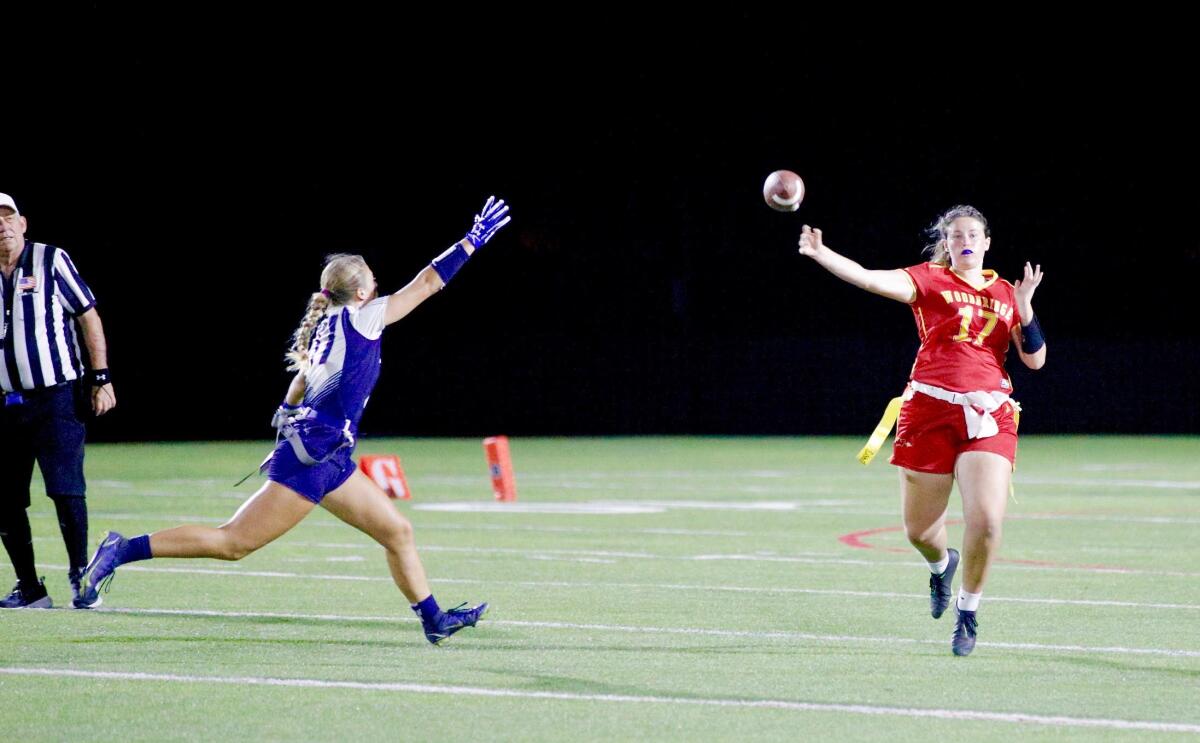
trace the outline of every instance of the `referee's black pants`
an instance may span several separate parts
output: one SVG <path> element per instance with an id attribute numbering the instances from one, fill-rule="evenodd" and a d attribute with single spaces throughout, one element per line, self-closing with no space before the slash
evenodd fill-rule
<path id="1" fill-rule="evenodd" d="M 86 487 L 83 470 L 85 430 L 80 414 L 86 404 L 80 383 L 66 383 L 55 387 L 21 391 L 19 399 L 9 394 L 0 412 L 0 536 L 19 580 L 29 585 L 37 582 L 31 533 L 27 510 L 30 504 L 30 490 L 34 461 L 39 464 L 48 496 L 54 501 L 72 572 L 84 569 L 87 558 L 87 512 L 84 498 Z"/>

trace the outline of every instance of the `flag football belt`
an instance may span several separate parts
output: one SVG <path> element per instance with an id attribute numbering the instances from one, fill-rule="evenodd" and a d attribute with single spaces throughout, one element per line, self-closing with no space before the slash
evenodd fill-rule
<path id="1" fill-rule="evenodd" d="M 858 453 L 856 458 L 864 465 L 869 464 L 878 452 L 895 425 L 904 400 L 911 397 L 912 392 L 918 392 L 949 403 L 963 406 L 965 419 L 969 438 L 984 438 L 997 434 L 998 428 L 991 413 L 1007 402 L 1012 406 L 1015 424 L 1019 425 L 1020 405 L 1002 392 L 989 392 L 956 393 L 934 386 L 914 381 L 910 382 L 904 395 L 890 400 L 881 419 L 865 445 Z"/>
<path id="2" fill-rule="evenodd" d="M 341 449 L 354 446 L 355 438 L 351 430 L 351 421 L 347 419 L 336 419 L 321 413 L 311 408 L 298 408 L 297 413 L 279 427 L 276 442 L 276 446 L 281 438 L 290 445 L 298 461 L 307 466 L 312 466 L 324 463 L 333 458 Z M 265 471 L 274 453 L 274 449 L 260 465 L 259 472 Z"/>
<path id="3" fill-rule="evenodd" d="M 351 421 L 347 419 L 334 419 L 311 408 L 302 408 L 300 414 L 293 417 L 280 428 L 280 436 L 290 444 L 298 460 L 305 465 L 311 466 L 328 461 L 343 448 L 353 447 L 355 440 L 351 430 Z"/>

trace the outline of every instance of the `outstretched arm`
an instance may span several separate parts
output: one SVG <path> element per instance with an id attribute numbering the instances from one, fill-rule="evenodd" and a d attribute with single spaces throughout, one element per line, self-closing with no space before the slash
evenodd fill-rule
<path id="1" fill-rule="evenodd" d="M 385 317 L 385 324 L 391 324 L 406 316 L 427 299 L 435 294 L 445 286 L 445 282 L 437 273 L 432 265 L 421 270 L 407 285 L 389 297 Z M 462 240 L 449 250 L 455 250 L 462 246 Z M 473 251 L 473 247 L 467 250 L 468 257 Z"/>
<path id="2" fill-rule="evenodd" d="M 908 304 L 912 303 L 916 297 L 915 287 L 909 276 L 902 270 L 869 270 L 854 261 L 839 254 L 823 244 L 821 230 L 811 228 L 805 224 L 799 243 L 799 253 L 812 258 L 821 266 L 839 278 L 857 287 L 884 297 Z"/>
<path id="3" fill-rule="evenodd" d="M 401 319 L 434 294 L 441 290 L 472 254 L 492 238 L 496 232 L 510 222 L 509 209 L 503 200 L 496 200 L 494 196 L 488 199 L 480 213 L 475 216 L 473 225 L 466 236 L 440 255 L 427 267 L 421 270 L 408 285 L 389 297 L 385 317 L 385 324 L 389 325 Z"/>

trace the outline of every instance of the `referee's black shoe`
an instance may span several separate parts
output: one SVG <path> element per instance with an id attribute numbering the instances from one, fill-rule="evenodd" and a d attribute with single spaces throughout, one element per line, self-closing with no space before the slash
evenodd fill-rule
<path id="1" fill-rule="evenodd" d="M 53 604 L 44 586 L 44 578 L 33 585 L 27 585 L 19 581 L 10 594 L 0 601 L 0 608 L 10 609 L 31 608 L 52 608 Z"/>

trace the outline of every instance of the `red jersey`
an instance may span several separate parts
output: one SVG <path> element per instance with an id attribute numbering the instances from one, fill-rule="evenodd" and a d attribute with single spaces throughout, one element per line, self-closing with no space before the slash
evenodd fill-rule
<path id="1" fill-rule="evenodd" d="M 1013 328 L 1021 320 L 1016 308 L 1014 286 L 989 269 L 983 271 L 984 284 L 977 290 L 948 267 L 930 263 L 924 263 L 904 269 L 913 282 L 916 292 L 912 307 L 921 343 L 911 374 L 911 379 L 957 392 L 984 391 L 1012 392 L 1011 380 L 1003 368 Z"/>

